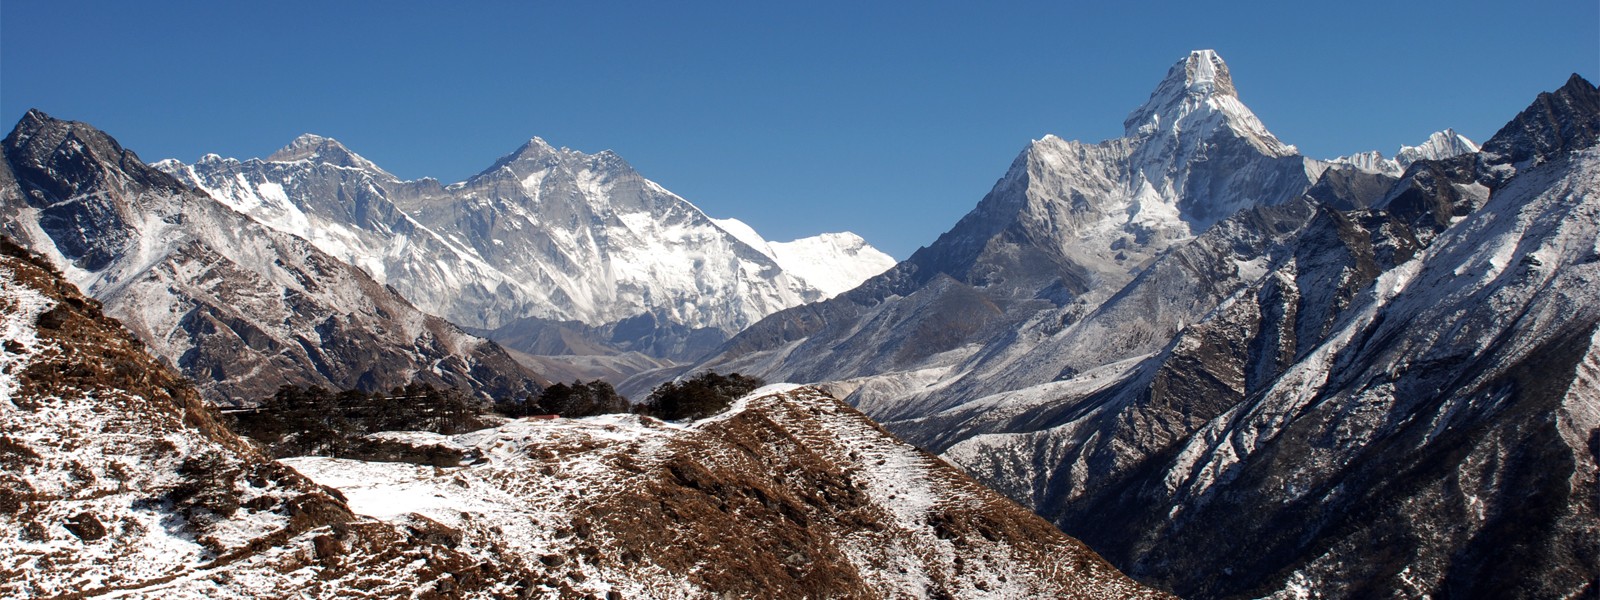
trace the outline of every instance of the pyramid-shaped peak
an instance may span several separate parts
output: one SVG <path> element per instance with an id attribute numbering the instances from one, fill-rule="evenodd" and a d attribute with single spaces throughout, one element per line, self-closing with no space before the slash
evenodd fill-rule
<path id="1" fill-rule="evenodd" d="M 1162 126 L 1168 123 L 1179 114 L 1188 113 L 1194 105 L 1223 97 L 1237 99 L 1237 94 L 1227 65 L 1214 50 L 1204 49 L 1191 51 L 1186 57 L 1175 63 L 1144 105 L 1132 112 L 1124 124 L 1129 136 L 1133 136 L 1141 127 Z"/>
<path id="2" fill-rule="evenodd" d="M 268 160 L 279 161 L 286 161 L 299 160 L 312 153 L 323 151 L 332 151 L 338 153 L 350 154 L 349 150 L 338 141 L 330 138 L 310 133 L 304 133 L 297 137 L 287 145 L 280 149 L 270 156 Z"/>
<path id="3" fill-rule="evenodd" d="M 270 155 L 266 160 L 270 162 L 285 162 L 306 161 L 369 171 L 386 176 L 393 177 L 370 161 L 353 152 L 335 139 L 310 133 L 306 133 L 297 137 L 289 144 Z"/>
<path id="4" fill-rule="evenodd" d="M 476 179 L 493 175 L 507 169 L 520 176 L 552 168 L 574 172 L 585 170 L 619 173 L 633 173 L 632 167 L 614 151 L 606 150 L 591 154 L 563 146 L 557 147 L 536 135 L 512 152 L 501 157 L 489 167 L 470 178 Z"/>
<path id="5" fill-rule="evenodd" d="M 1416 146 L 1402 146 L 1396 155 L 1396 160 L 1400 167 L 1404 168 L 1419 160 L 1440 160 L 1464 154 L 1476 152 L 1480 149 L 1477 144 L 1452 129 L 1447 129 L 1431 134 L 1427 140 Z"/>
<path id="6" fill-rule="evenodd" d="M 526 155 L 541 155 L 558 151 L 555 147 L 542 138 L 536 136 L 531 138 L 516 151 L 512 154 L 519 156 Z"/>
<path id="7" fill-rule="evenodd" d="M 1126 137 L 1140 139 L 1201 135 L 1224 128 L 1245 139 L 1260 151 L 1275 156 L 1286 156 L 1297 152 L 1294 148 L 1278 141 L 1239 99 L 1228 66 L 1214 50 L 1203 49 L 1193 51 L 1173 65 L 1146 103 L 1131 113 L 1124 123 Z"/>
<path id="8" fill-rule="evenodd" d="M 1180 65 L 1173 68 L 1168 77 L 1172 80 L 1177 74 L 1181 65 L 1183 77 L 1182 84 L 1189 92 L 1207 95 L 1221 95 L 1236 96 L 1236 94 L 1227 65 L 1214 50 L 1194 50 Z"/>

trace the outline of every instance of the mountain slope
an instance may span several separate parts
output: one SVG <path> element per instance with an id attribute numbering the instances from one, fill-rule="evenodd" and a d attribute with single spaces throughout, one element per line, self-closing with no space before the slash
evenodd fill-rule
<path id="1" fill-rule="evenodd" d="M 576 421 L 525 420 L 455 437 L 396 431 L 373 436 L 396 460 L 421 455 L 425 465 L 300 458 L 287 465 L 267 460 L 227 430 L 187 382 L 143 352 L 139 342 L 39 258 L 0 240 L 0 453 L 0 595 L 56 598 L 125 597 L 153 598 L 392 597 L 467 598 L 617 596 L 700 598 L 726 595 L 884 597 L 1004 595 L 1085 598 L 1167 597 L 1136 585 L 1077 542 L 934 458 L 895 441 L 860 414 L 814 391 L 782 387 L 741 402 L 725 416 L 687 426 L 617 415 Z M 345 491 L 316 485 L 295 467 Z"/>
<path id="2" fill-rule="evenodd" d="M 1219 227 L 1193 243 L 1228 260 L 1182 263 L 1199 267 L 1177 280 L 1226 283 L 1245 271 L 1229 264 L 1258 259 L 1263 265 L 1203 318 L 1184 327 L 1155 355 L 1099 365 L 1062 381 L 991 396 L 930 417 L 888 423 L 889 428 L 938 450 L 983 480 L 1031 506 L 1135 574 L 1192 597 L 1295 595 L 1295 589 L 1348 598 L 1400 588 L 1418 594 L 1544 597 L 1572 594 L 1594 579 L 1594 552 L 1576 542 L 1596 532 L 1593 440 L 1599 396 L 1586 366 L 1593 352 L 1594 299 L 1596 150 L 1531 152 L 1505 141 L 1528 129 L 1519 117 L 1484 145 L 1511 151 L 1418 162 L 1374 210 L 1347 213 L 1325 207 L 1274 251 L 1253 250 Z M 1590 148 L 1596 141 L 1583 124 L 1600 122 L 1600 111 L 1541 111 L 1540 105 L 1583 106 L 1600 92 L 1585 82 L 1567 86 L 1531 107 L 1556 121 L 1538 129 L 1572 131 L 1575 138 L 1543 144 L 1548 148 Z M 1536 156 L 1518 170 L 1507 157 Z M 1363 554 L 1374 546 L 1388 549 L 1382 558 Z M 1138 296 L 1139 281 L 1119 296 Z"/>
<path id="3" fill-rule="evenodd" d="M 1421 261 L 1384 276 L 1375 296 L 1327 340 L 1263 393 L 1205 424 L 1176 454 L 1139 469 L 1081 510 L 1135 498 L 1178 508 L 1181 513 L 1137 517 L 1152 530 L 1129 558 L 1164 574 L 1208 566 L 1166 548 L 1245 534 L 1260 550 L 1243 554 L 1251 573 L 1277 573 L 1245 588 L 1242 581 L 1187 576 L 1181 590 L 1207 595 L 1300 587 L 1352 596 L 1386 588 L 1485 597 L 1550 597 L 1585 589 L 1596 581 L 1594 554 L 1583 545 L 1600 533 L 1594 441 L 1600 423 L 1593 369 L 1599 357 L 1595 277 L 1600 155 L 1590 150 L 1561 163 L 1520 175 L 1478 214 L 1443 236 Z M 1103 511 L 1094 518 L 1105 541 L 1126 535 L 1121 518 L 1107 524 Z M 1384 539 L 1388 560 L 1358 559 L 1357 549 L 1377 546 Z"/>
<path id="4" fill-rule="evenodd" d="M 444 186 L 433 180 L 401 181 L 332 140 L 307 134 L 267 159 L 238 160 L 207 156 L 191 166 L 164 160 L 159 167 L 278 230 L 299 236 L 394 287 L 429 313 L 441 315 L 532 354 L 549 354 L 533 346 L 517 347 L 530 329 L 584 331 L 590 345 L 611 352 L 640 351 L 660 358 L 692 358 L 765 314 L 840 292 L 889 267 L 894 262 L 852 235 L 837 234 L 771 245 L 740 221 L 710 219 L 695 206 L 641 176 L 615 153 L 588 154 L 551 146 L 537 137 L 468 181 Z"/>
<path id="5" fill-rule="evenodd" d="M 1588 265 L 1593 252 L 1592 157 L 1572 153 L 1595 144 L 1597 90 L 1579 78 L 1540 99 L 1475 153 L 1416 161 L 1395 177 L 1304 160 L 1305 185 L 1256 188 L 1237 203 L 1210 196 L 1201 176 L 1224 153 L 1202 136 L 1221 135 L 1254 162 L 1218 172 L 1257 182 L 1291 151 L 1221 100 L 1194 126 L 1144 132 L 1136 123 L 1172 123 L 1151 114 L 1179 114 L 1233 83 L 1199 52 L 1173 69 L 1150 103 L 1129 119 L 1129 138 L 1095 146 L 1037 141 L 979 206 L 930 248 L 839 299 L 779 313 L 732 339 L 708 365 L 826 384 L 909 441 L 934 450 L 1085 540 L 1131 573 L 1190 597 L 1252 597 L 1308 591 L 1345 598 L 1401 588 L 1428 594 L 1540 597 L 1580 591 L 1593 576 L 1594 551 L 1577 542 L 1594 531 L 1592 415 L 1597 398 L 1585 366 L 1593 332 Z M 1148 253 L 1121 277 L 1103 261 L 1043 260 L 1043 256 L 1104 256 L 1112 245 L 1067 214 L 1137 195 L 1157 173 L 1185 172 L 1183 194 L 1162 202 L 1122 204 L 1099 221 L 1142 232 L 1114 249 Z M 1047 230 L 1021 235 L 1004 217 L 1039 214 L 1025 221 Z M 1200 206 L 1241 207 L 1213 221 Z M 1501 570 L 1484 561 L 1496 549 L 1509 553 Z M 1421 272 L 1435 274 L 1428 285 L 1401 285 Z M 1460 502 L 1485 512 L 1464 520 Z M 1376 546 L 1394 550 L 1378 558 L 1363 553 Z"/>
<path id="6" fill-rule="evenodd" d="M 268 228 L 148 166 L 103 133 L 85 124 L 58 120 L 31 110 L 4 141 L 4 164 L 0 166 L 0 227 L 23 245 L 50 258 L 77 285 L 102 302 L 158 356 L 197 381 L 207 399 L 221 403 L 246 402 L 271 395 L 281 384 L 318 385 L 335 389 L 387 389 L 416 381 L 471 390 L 488 397 L 521 397 L 538 390 L 535 377 L 494 344 L 466 334 L 445 321 L 421 313 L 393 291 L 298 238 Z"/>
<path id="7" fill-rule="evenodd" d="M 460 560 L 460 555 L 409 528 L 354 518 L 339 495 L 262 456 L 220 424 L 217 416 L 188 382 L 143 352 L 143 345 L 43 261 L 6 240 L 0 240 L 0 366 L 0 539 L 0 594 L 8 597 L 77 598 L 109 596 L 238 598 L 313 593 L 323 586 L 361 586 L 378 595 L 429 587 L 442 573 L 468 588 L 482 589 L 483 566 Z M 390 579 L 380 586 L 348 567 L 385 568 Z M 327 542 L 338 538 L 351 549 L 337 558 L 326 553 Z"/>
<path id="8" fill-rule="evenodd" d="M 1275 138 L 1239 100 L 1229 69 L 1213 51 L 1197 51 L 1175 64 L 1146 103 L 1125 120 L 1126 136 L 1092 145 L 1047 136 L 1030 144 L 977 207 L 940 238 L 888 272 L 833 300 L 778 313 L 742 332 L 701 365 L 800 381 L 850 381 L 850 402 L 879 419 L 928 414 L 997 390 L 1039 383 L 1039 379 L 1000 382 L 984 375 L 984 389 L 951 393 L 946 386 L 972 373 L 1003 369 L 1009 358 L 1094 312 L 1167 250 L 1187 242 L 1214 224 L 1248 207 L 1278 205 L 1301 196 L 1319 169 Z M 1126 356 L 1155 351 L 1171 331 L 1124 350 Z M 629 391 L 646 387 L 642 379 L 625 386 Z M 1199 315 L 1173 315 L 1177 321 Z"/>

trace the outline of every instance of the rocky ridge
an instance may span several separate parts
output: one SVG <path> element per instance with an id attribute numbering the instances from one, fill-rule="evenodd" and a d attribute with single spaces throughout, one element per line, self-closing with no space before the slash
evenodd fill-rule
<path id="1" fill-rule="evenodd" d="M 633 415 L 550 421 L 525 420 L 470 434 L 446 437 L 428 434 L 382 434 L 389 443 L 428 449 L 442 446 L 474 458 L 465 466 L 443 470 L 403 463 L 377 463 L 321 458 L 289 459 L 295 468 L 348 494 L 355 512 L 401 521 L 416 513 L 462 531 L 462 547 L 499 551 L 501 561 L 537 561 L 555 575 L 543 584 L 579 594 L 619 593 L 625 597 L 699 597 L 718 594 L 775 597 L 1148 597 L 1161 595 L 1141 589 L 1043 521 L 974 482 L 936 458 L 898 442 L 864 416 L 819 391 L 795 386 L 769 386 L 736 403 L 726 414 L 690 424 L 666 423 Z"/>

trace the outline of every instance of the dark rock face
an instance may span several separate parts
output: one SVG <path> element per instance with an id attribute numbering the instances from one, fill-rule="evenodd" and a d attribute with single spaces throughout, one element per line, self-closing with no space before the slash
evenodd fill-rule
<path id="1" fill-rule="evenodd" d="M 1307 191 L 1305 195 L 1323 205 L 1337 210 L 1348 211 L 1367 208 L 1374 200 L 1381 199 L 1393 186 L 1395 178 L 1388 175 L 1352 168 L 1330 168 L 1323 173 Z"/>
<path id="2" fill-rule="evenodd" d="M 57 120 L 32 110 L 5 140 L 0 193 L 0 227 L 17 241 L 71 269 L 75 279 L 146 342 L 154 353 L 196 380 L 209 400 L 222 403 L 247 402 L 271 395 L 281 384 L 316 385 L 337 389 L 386 389 L 418 381 L 441 387 L 462 387 L 485 397 L 526 397 L 538 389 L 537 378 L 494 344 L 467 335 L 442 320 L 422 314 L 394 292 L 379 285 L 361 272 L 293 237 L 271 231 L 143 163 L 108 136 L 84 124 Z"/>
<path id="3" fill-rule="evenodd" d="M 1592 146 L 1600 137 L 1600 95 L 1595 86 L 1574 73 L 1564 86 L 1552 93 L 1541 93 L 1534 103 L 1494 135 L 1482 148 L 1484 153 L 1493 156 L 1492 161 L 1522 167 L 1531 162 L 1540 162 Z"/>

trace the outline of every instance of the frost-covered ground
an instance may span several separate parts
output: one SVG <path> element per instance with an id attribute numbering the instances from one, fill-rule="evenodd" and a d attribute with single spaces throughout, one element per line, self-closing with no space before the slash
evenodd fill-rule
<path id="1" fill-rule="evenodd" d="M 175 575 L 217 560 L 257 539 L 286 529 L 292 519 L 285 505 L 319 493 L 301 477 L 245 452 L 237 440 L 208 420 L 194 391 L 143 353 L 142 347 L 69 286 L 36 264 L 7 255 L 0 262 L 0 478 L 0 596 L 24 597 L 104 590 Z"/>

